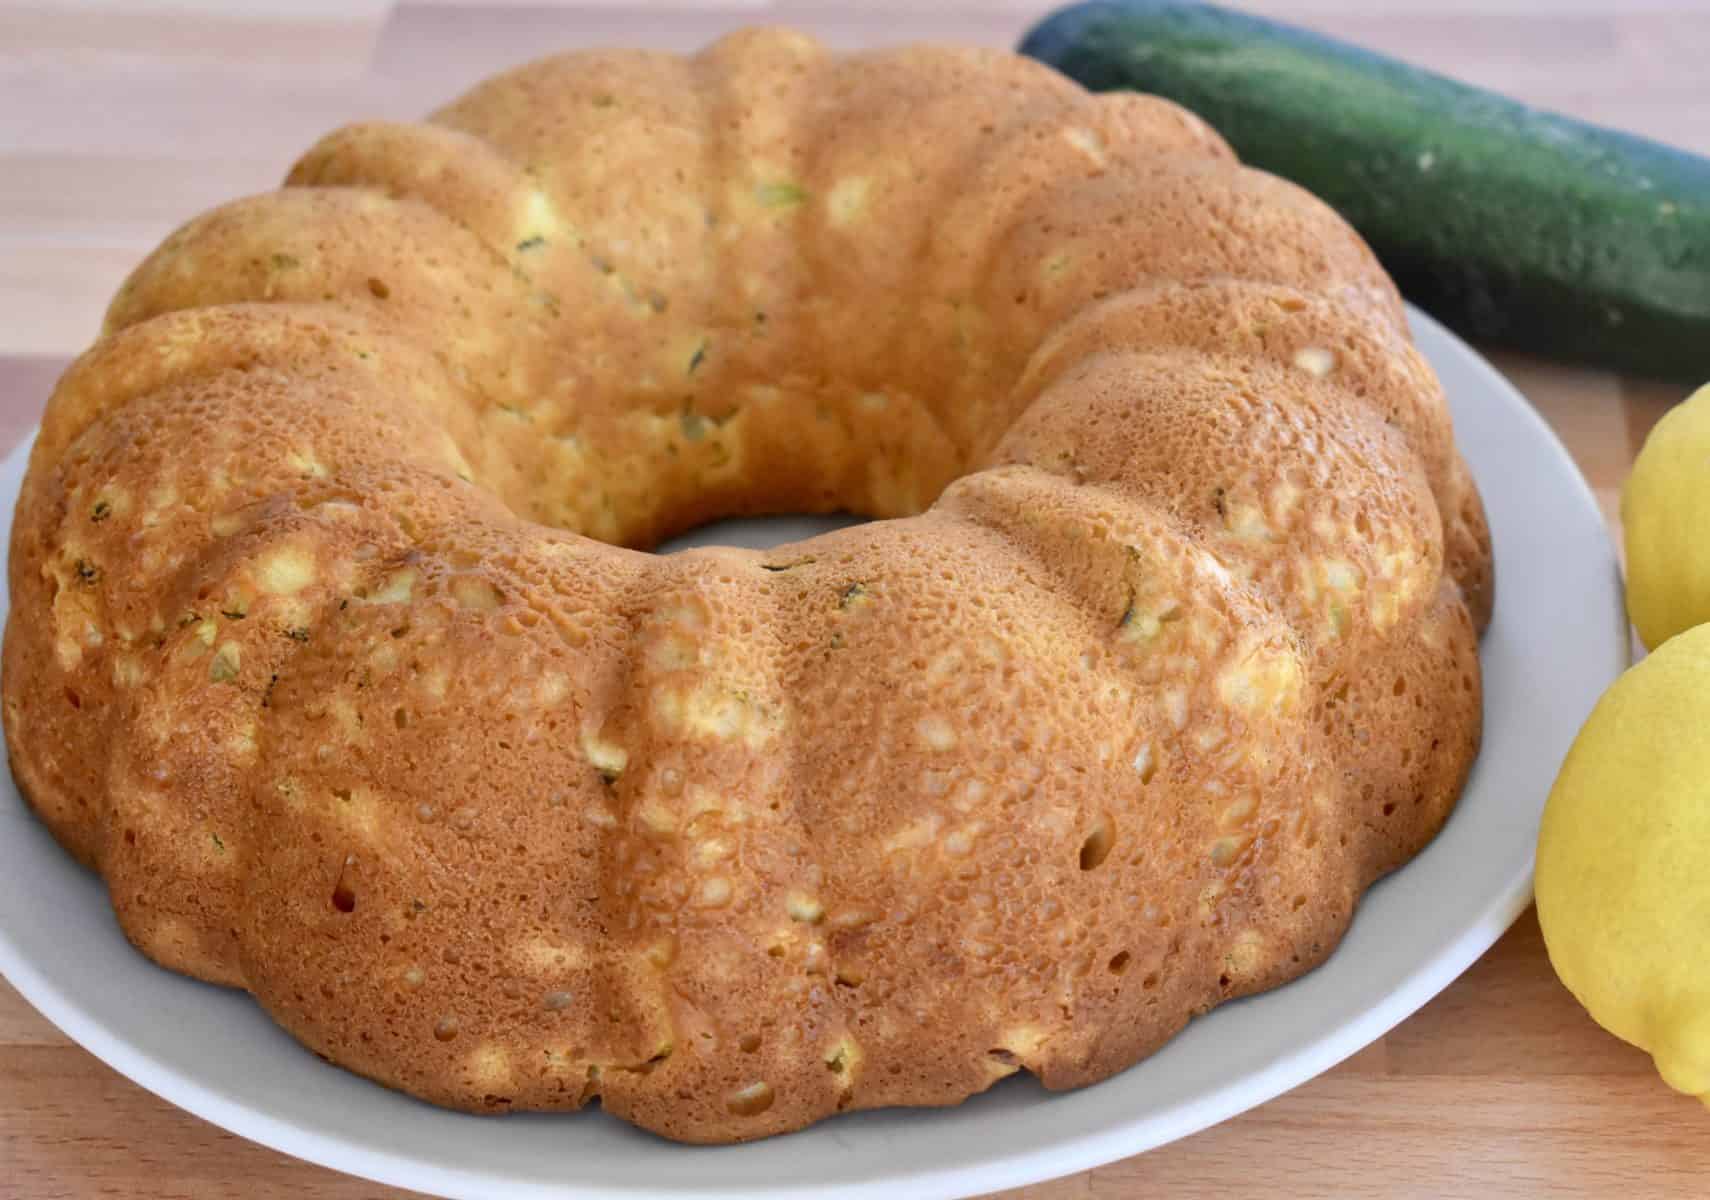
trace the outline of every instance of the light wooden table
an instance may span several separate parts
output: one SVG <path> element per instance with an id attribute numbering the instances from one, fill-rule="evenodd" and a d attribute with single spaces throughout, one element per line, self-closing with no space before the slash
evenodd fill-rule
<path id="1" fill-rule="evenodd" d="M 784 0 L 676 0 L 672 5 L 419 3 L 264 0 L 237 13 L 213 0 L 180 1 L 203 12 L 186 17 L 161 0 L 84 0 L 70 7 L 0 1 L 0 451 L 8 450 L 35 420 L 58 369 L 91 338 L 104 303 L 128 268 L 179 219 L 231 196 L 272 186 L 295 154 L 319 133 L 355 116 L 414 116 L 491 69 L 559 45 L 598 43 L 693 48 L 733 25 L 766 20 L 806 27 L 841 45 L 935 37 L 1007 46 L 1044 5 L 934 0 Z M 1154 1153 L 1014 1194 L 1032 1200 L 1128 1196 L 1588 1195 L 1701 1196 L 1710 1190 L 1710 1113 L 1662 1086 L 1643 1055 L 1600 1033 L 1555 980 L 1530 912 L 1479 964 L 1413 1018 L 1338 1069 L 1240 1118 Z M 1710 155 L 1710 0 L 1259 0 L 1248 7 L 1305 23 L 1579 116 L 1621 125 Z M 73 1045 L 0 982 L 0 1198 L 369 1197 L 403 1195 L 288 1159 L 217 1130 L 143 1092 Z M 1637 444 L 1682 389 L 1500 354 L 1492 356 L 1567 442 L 1608 513 Z"/>

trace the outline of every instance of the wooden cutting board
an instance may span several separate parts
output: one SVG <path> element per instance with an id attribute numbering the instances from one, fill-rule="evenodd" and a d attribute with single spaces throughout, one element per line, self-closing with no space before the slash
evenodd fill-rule
<path id="1" fill-rule="evenodd" d="M 57 370 L 91 338 L 104 303 L 126 270 L 179 219 L 217 201 L 273 185 L 290 159 L 318 133 L 356 115 L 415 115 L 487 71 L 555 45 L 591 43 L 695 47 L 734 25 L 763 21 L 804 26 L 841 45 L 928 38 L 1010 46 L 1043 4 L 962 0 L 674 0 L 674 4 L 492 3 L 253 3 L 240 16 L 208 3 L 196 17 L 138 10 L 145 0 L 84 0 L 76 5 L 0 4 L 0 454 L 34 425 Z M 1645 1056 L 1598 1031 L 1553 977 L 1531 912 L 1460 980 L 1380 1042 L 1318 1079 L 1222 1126 L 1146 1155 L 1008 1195 L 1032 1200 L 1148 1196 L 1702 1196 L 1710 1192 L 1710 1113 L 1660 1084 Z M 1400 0 L 1261 0 L 1246 7 L 1294 20 L 1586 118 L 1618 124 L 1710 155 L 1710 0 Z M 358 1198 L 405 1195 L 295 1161 L 227 1134 L 155 1099 L 77 1048 L 0 982 L 0 1198 Z M 1621 481 L 1646 430 L 1684 390 L 1496 353 L 1491 357 L 1563 437 L 1611 517 Z"/>

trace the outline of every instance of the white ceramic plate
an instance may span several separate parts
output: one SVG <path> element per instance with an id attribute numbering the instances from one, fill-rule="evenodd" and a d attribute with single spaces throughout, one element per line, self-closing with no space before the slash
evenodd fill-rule
<path id="1" fill-rule="evenodd" d="M 246 996 L 179 978 L 149 964 L 123 941 L 98 880 L 74 865 L 24 807 L 9 777 L 0 786 L 0 972 L 56 1025 L 115 1069 L 175 1104 L 247 1138 L 339 1170 L 450 1197 L 732 1197 L 954 1197 L 1017 1186 L 1109 1162 L 1190 1134 L 1281 1094 L 1370 1043 L 1439 992 L 1497 939 L 1528 901 L 1537 819 L 1558 763 L 1596 697 L 1629 660 L 1617 565 L 1597 505 L 1562 447 L 1528 405 L 1490 366 L 1434 322 L 1415 314 L 1416 337 L 1445 384 L 1462 444 L 1487 503 L 1498 554 L 1498 602 L 1483 648 L 1486 714 L 1485 746 L 1460 805 L 1441 835 L 1411 864 L 1369 892 L 1342 946 L 1324 966 L 1283 989 L 1218 1008 L 1144 1063 L 1100 1085 L 1055 1097 L 1019 1078 L 953 1109 L 876 1112 L 835 1118 L 805 1132 L 742 1147 L 688 1148 L 658 1140 L 598 1114 L 477 1118 L 434 1109 L 330 1067 L 292 1043 Z M 777 520 L 741 539 L 722 525 L 718 540 L 769 544 L 823 527 Z M 22 448 L 0 466 L 0 505 L 13 505 L 26 460 Z"/>

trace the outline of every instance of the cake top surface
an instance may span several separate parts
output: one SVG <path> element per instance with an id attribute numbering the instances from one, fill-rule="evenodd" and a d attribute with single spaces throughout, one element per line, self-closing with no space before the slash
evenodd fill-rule
<path id="1" fill-rule="evenodd" d="M 1434 378 L 1407 338 L 1396 293 L 1360 240 L 1325 206 L 1282 181 L 1243 168 L 1202 122 L 1149 96 L 1093 97 L 1035 63 L 995 53 L 924 46 L 839 57 L 787 31 L 732 36 L 693 58 L 625 51 L 563 55 L 497 77 L 420 125 L 363 123 L 330 135 L 300 160 L 285 188 L 198 217 L 140 266 L 51 402 L 18 513 L 6 658 L 7 729 L 22 783 L 59 837 L 105 875 L 128 935 L 164 965 L 249 989 L 292 1034 L 339 1063 L 436 1101 L 487 1111 L 590 1103 L 672 1137 L 722 1142 L 784 1131 L 850 1108 L 954 1102 L 1024 1068 L 1056 1088 L 1096 1081 L 1154 1049 L 1195 1012 L 1291 978 L 1330 952 L 1364 887 L 1423 846 L 1452 806 L 1478 740 L 1476 625 L 1488 610 L 1489 541 Z M 770 551 L 641 552 L 662 537 L 720 514 L 844 509 L 884 519 Z"/>

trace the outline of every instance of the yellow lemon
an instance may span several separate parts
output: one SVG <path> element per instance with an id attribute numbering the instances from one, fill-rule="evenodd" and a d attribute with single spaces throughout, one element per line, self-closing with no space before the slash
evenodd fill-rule
<path id="1" fill-rule="evenodd" d="M 1537 856 L 1536 903 L 1549 954 L 1558 975 L 1600 1025 L 1651 1054 L 1661 1075 L 1672 1087 L 1710 1102 L 1710 955 L 1704 951 L 1710 924 L 1710 676 L 1710 625 L 1702 625 L 1670 640 L 1623 675 L 1600 700 L 1565 759 L 1544 811 Z"/>
<path id="2" fill-rule="evenodd" d="M 1621 508 L 1628 566 L 1627 598 L 1628 612 L 1644 644 L 1653 650 L 1670 637 L 1710 620 L 1710 388 L 1709 384 L 1666 414 L 1650 432 L 1623 491 Z"/>

